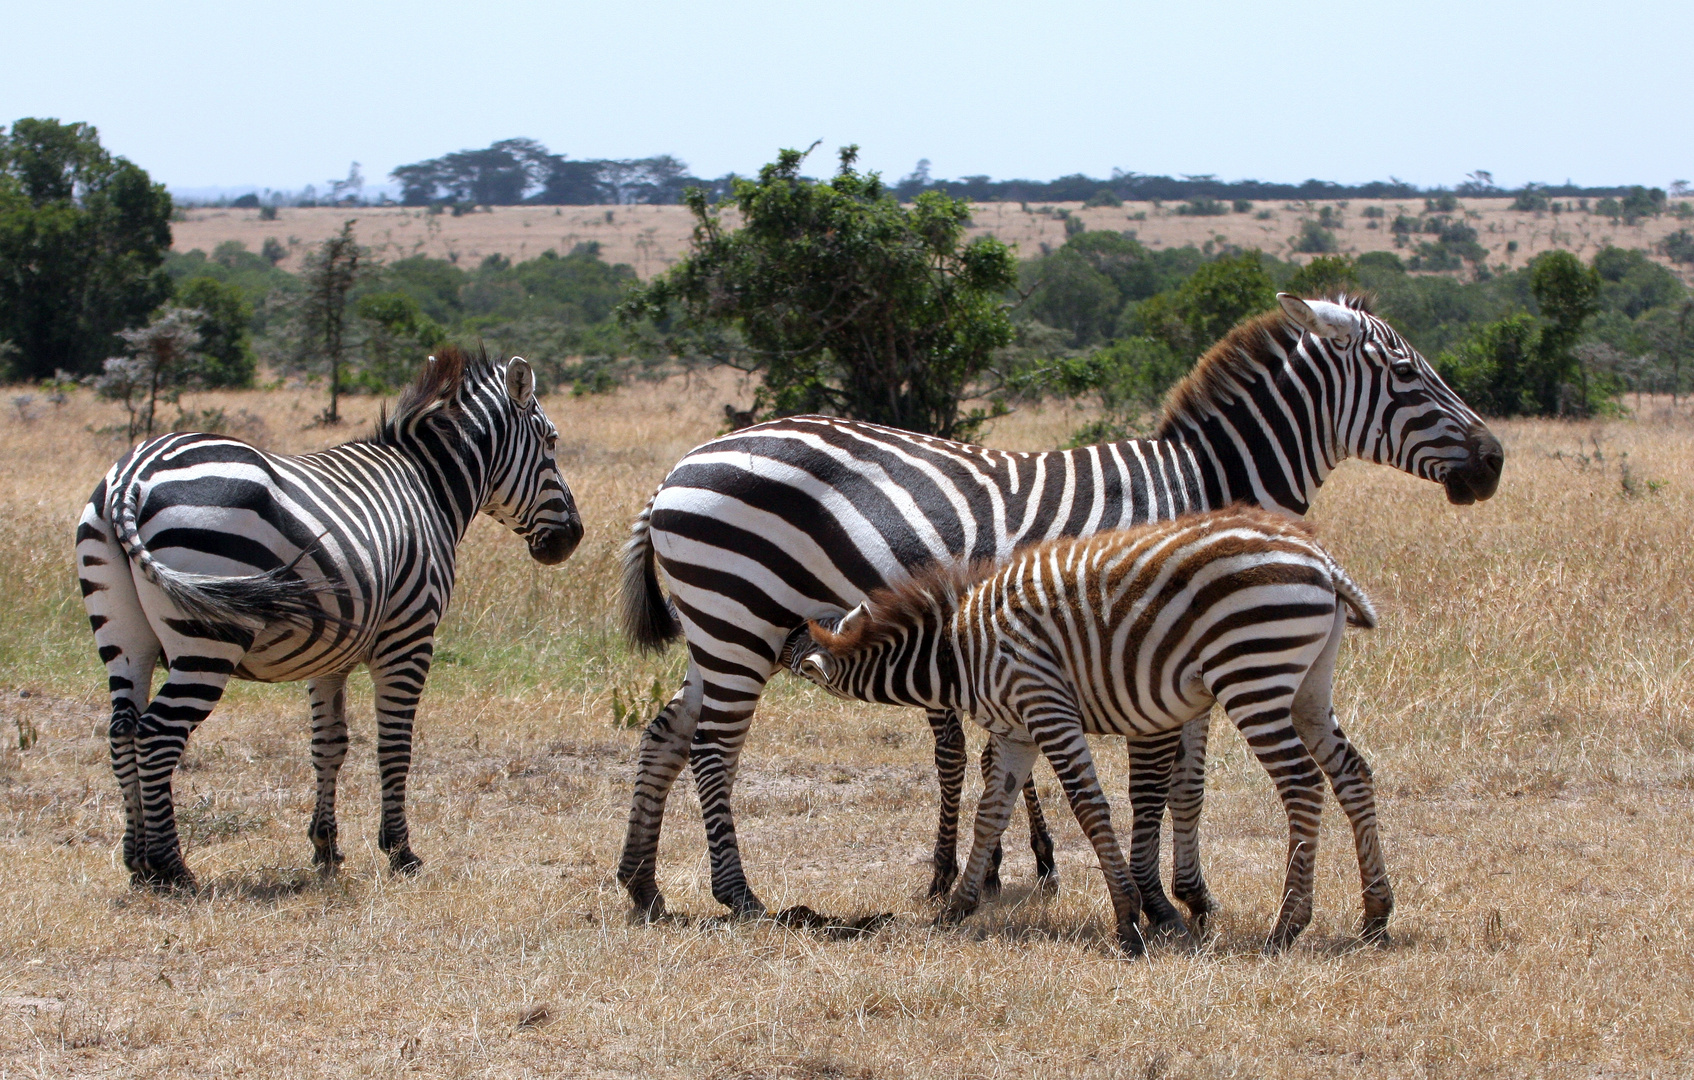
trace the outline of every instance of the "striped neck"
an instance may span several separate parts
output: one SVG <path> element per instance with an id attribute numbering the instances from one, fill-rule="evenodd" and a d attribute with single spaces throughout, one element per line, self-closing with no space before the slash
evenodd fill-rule
<path id="1" fill-rule="evenodd" d="M 1337 437 L 1338 398 L 1352 380 L 1346 377 L 1342 359 L 1332 354 L 1322 341 L 1273 323 L 1266 326 L 1261 348 L 1249 352 L 1238 348 L 1210 361 L 1210 370 L 1181 393 L 1173 393 L 1155 437 L 1191 452 L 1200 464 L 1200 483 L 1207 507 L 1216 508 L 1243 501 L 1303 517 L 1328 474 L 1348 453 Z"/>
<path id="2" fill-rule="evenodd" d="M 427 409 L 381 430 L 376 440 L 406 456 L 416 466 L 434 502 L 450 525 L 455 541 L 462 538 L 476 514 L 488 503 L 494 488 L 497 464 L 493 450 L 512 441 L 501 437 L 505 413 L 491 395 L 504 392 L 498 388 L 468 383 L 451 402 Z"/>

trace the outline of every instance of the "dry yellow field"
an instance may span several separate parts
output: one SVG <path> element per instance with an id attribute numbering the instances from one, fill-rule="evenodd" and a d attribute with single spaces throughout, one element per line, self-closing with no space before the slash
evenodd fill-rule
<path id="1" fill-rule="evenodd" d="M 256 253 L 270 237 L 288 246 L 289 256 L 278 265 L 294 271 L 306 249 L 338 232 L 345 220 L 356 217 L 358 238 L 385 262 L 418 254 L 454 259 L 468 268 L 495 253 L 520 262 L 549 250 L 566 255 L 577 243 L 597 241 L 607 261 L 629 263 L 643 280 L 661 272 L 686 252 L 693 221 L 683 206 L 620 206 L 616 207 L 498 207 L 457 217 L 398 207 L 281 209 L 275 221 L 263 221 L 257 210 L 193 209 L 172 226 L 175 250 L 211 252 L 222 241 L 237 240 Z M 1295 203 L 1268 201 L 1255 203 L 1255 212 L 1198 218 L 1176 214 L 1176 204 L 1127 203 L 1121 208 L 1083 208 L 1080 203 L 976 203 L 970 234 L 990 234 L 1018 246 L 1020 257 L 1031 258 L 1066 241 L 1061 209 L 1079 217 L 1090 230 L 1134 231 L 1142 242 L 1155 248 L 1213 243 L 1257 248 L 1280 258 L 1308 259 L 1291 253 L 1303 220 L 1316 217 L 1326 204 L 1341 214 L 1335 231 L 1340 250 L 1349 254 L 1395 249 L 1389 225 L 1397 214 L 1421 215 L 1422 199 Z M 1559 214 L 1511 211 L 1509 199 L 1462 199 L 1466 219 L 1490 253 L 1489 264 L 1520 267 L 1542 251 L 1561 247 L 1587 259 L 1607 244 L 1648 251 L 1688 279 L 1686 268 L 1667 262 L 1654 250 L 1665 235 L 1687 225 L 1669 214 L 1628 226 L 1586 213 Z M 1385 214 L 1372 230 L 1363 210 L 1379 206 Z M 1270 220 L 1257 220 L 1260 211 L 1271 213 Z"/>
<path id="2" fill-rule="evenodd" d="M 700 378 L 548 403 L 589 536 L 566 566 L 540 568 L 492 521 L 473 528 L 420 724 L 410 813 L 422 874 L 393 880 L 375 846 L 376 800 L 368 679 L 351 694 L 355 744 L 342 783 L 343 873 L 325 882 L 308 869 L 311 786 L 304 690 L 237 683 L 192 743 L 176 789 L 190 865 L 207 889 L 195 898 L 131 892 L 118 853 L 121 808 L 105 759 L 103 678 L 82 615 L 69 551 L 75 514 L 120 445 L 89 430 L 113 422 L 116 409 L 79 394 L 59 410 L 38 402 L 0 415 L 0 1073 L 5 1076 L 1424 1077 L 1670 1077 L 1694 1074 L 1694 434 L 1688 413 L 1647 403 L 1634 421 L 1498 424 L 1509 458 L 1498 497 L 1474 508 L 1450 508 L 1437 487 L 1363 464 L 1341 468 L 1314 510 L 1330 547 L 1383 610 L 1382 630 L 1350 636 L 1337 679 L 1338 715 L 1377 770 L 1386 850 L 1399 899 L 1391 948 L 1356 948 L 1357 880 L 1344 823 L 1332 806 L 1320 859 L 1316 921 L 1287 956 L 1259 954 L 1277 904 L 1285 826 L 1269 785 L 1233 731 L 1217 725 L 1202 854 L 1223 909 L 1218 937 L 1198 956 L 1164 951 L 1130 964 L 1112 953 L 1109 905 L 1089 848 L 1046 778 L 1064 885 L 1057 899 L 1032 895 L 1020 824 L 1008 838 L 1007 894 L 956 930 L 932 931 L 922 897 L 934 807 L 928 729 L 916 713 L 839 704 L 788 678 L 775 685 L 754 728 L 737 786 L 742 846 L 753 884 L 773 907 L 802 903 L 845 917 L 892 911 L 889 925 L 858 940 L 715 919 L 695 803 L 679 784 L 661 854 L 660 885 L 687 921 L 632 925 L 614 877 L 638 732 L 613 725 L 610 695 L 669 691 L 679 658 L 632 659 L 611 630 L 616 551 L 629 518 L 678 455 L 715 432 L 733 383 Z M 310 391 L 211 395 L 275 450 L 304 450 L 346 436 L 305 425 L 324 403 Z M 988 441 L 1015 449 L 1057 445 L 1081 416 L 1056 407 L 999 420 Z M 1108 793 L 1123 792 L 1123 754 L 1101 750 Z M 367 422 L 378 404 L 366 398 L 348 410 Z"/>

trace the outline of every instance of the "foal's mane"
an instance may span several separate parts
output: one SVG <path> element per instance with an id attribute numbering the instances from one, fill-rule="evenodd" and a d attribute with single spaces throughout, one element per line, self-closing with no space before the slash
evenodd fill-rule
<path id="1" fill-rule="evenodd" d="M 1275 351 L 1278 346 L 1286 352 L 1300 332 L 1279 307 L 1239 322 L 1214 344 L 1167 393 L 1155 432 L 1155 438 L 1169 438 L 1178 419 L 1199 417 L 1208 405 L 1233 394 L 1234 387 L 1253 380 L 1255 373 L 1280 364 Z M 1363 314 L 1372 314 L 1369 295 L 1353 290 L 1342 290 L 1328 297 L 1313 297 L 1344 306 Z"/>
<path id="2" fill-rule="evenodd" d="M 1001 564 L 990 557 L 968 560 L 939 560 L 926 564 L 909 577 L 892 585 L 874 590 L 866 600 L 867 612 L 841 634 L 815 620 L 808 622 L 812 638 L 834 655 L 843 656 L 895 639 L 904 627 L 908 627 L 939 610 L 945 616 L 956 608 L 960 599 L 973 586 L 993 573 Z"/>

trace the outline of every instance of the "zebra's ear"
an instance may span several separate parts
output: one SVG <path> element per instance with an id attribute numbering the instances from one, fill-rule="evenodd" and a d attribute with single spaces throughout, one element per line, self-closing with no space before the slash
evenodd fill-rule
<path id="1" fill-rule="evenodd" d="M 1358 313 L 1342 305 L 1320 300 L 1307 301 L 1289 293 L 1277 293 L 1277 299 L 1285 314 L 1293 321 L 1315 337 L 1332 340 L 1346 340 L 1358 332 L 1360 321 Z"/>
<path id="2" fill-rule="evenodd" d="M 850 633 L 857 624 L 869 616 L 867 603 L 861 603 L 844 615 L 836 625 L 835 632 L 838 636 Z"/>
<path id="3" fill-rule="evenodd" d="M 521 408 L 529 405 L 534 398 L 535 380 L 532 368 L 526 360 L 520 357 L 513 357 L 507 366 L 505 376 L 508 392 L 513 401 Z"/>

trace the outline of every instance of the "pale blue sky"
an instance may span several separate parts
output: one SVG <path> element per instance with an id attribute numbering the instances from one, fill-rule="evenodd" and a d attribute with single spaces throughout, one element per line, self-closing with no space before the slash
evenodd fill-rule
<path id="1" fill-rule="evenodd" d="M 1048 178 L 1071 172 L 1215 173 L 1227 179 L 1367 181 L 1392 175 L 1421 184 L 1458 184 L 1471 169 L 1491 169 L 1498 182 L 1666 183 L 1694 176 L 1694 3 L 1615 1 L 1610 3 L 1374 2 L 961 3 L 647 2 L 322 3 L 76 2 L 8 4 L 0 79 L 0 124 L 25 115 L 92 121 L 107 144 L 176 188 L 323 185 L 357 159 L 374 182 L 396 165 L 517 135 L 577 158 L 677 154 L 701 176 L 753 171 L 781 146 L 862 144 L 864 164 L 897 178 L 927 156 L 934 175 Z"/>

